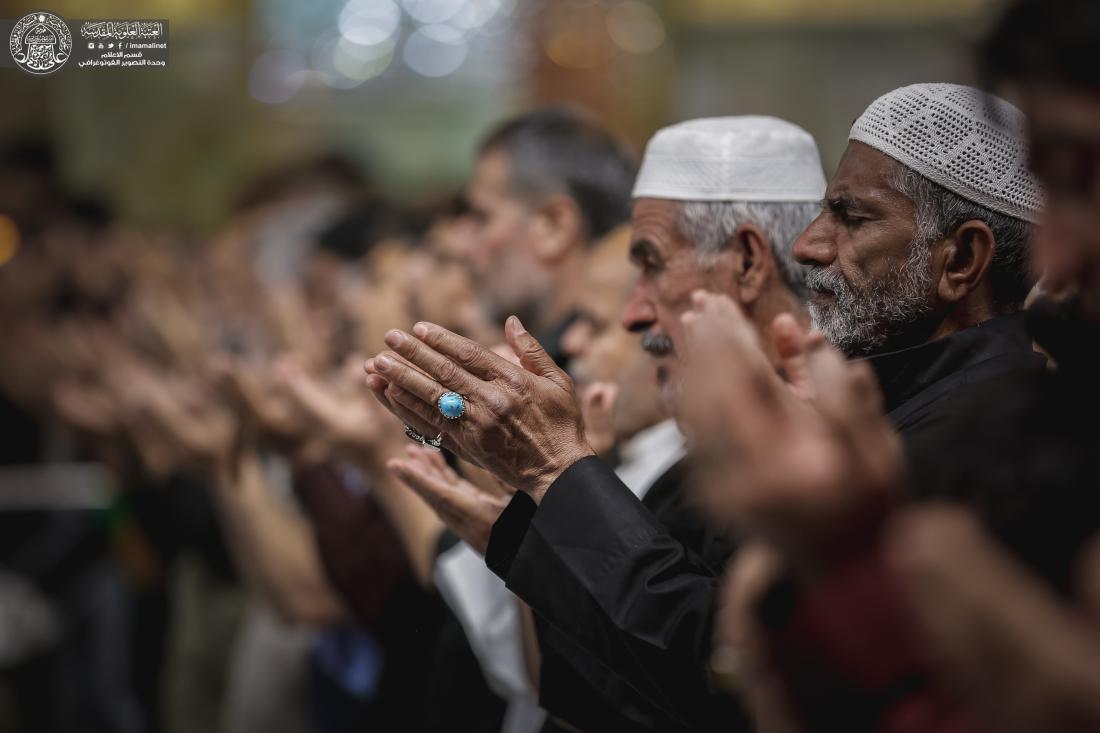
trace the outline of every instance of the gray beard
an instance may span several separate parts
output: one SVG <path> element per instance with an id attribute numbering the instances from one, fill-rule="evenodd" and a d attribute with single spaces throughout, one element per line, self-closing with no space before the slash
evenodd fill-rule
<path id="1" fill-rule="evenodd" d="M 932 250 L 930 244 L 914 242 L 910 245 L 908 258 L 901 266 L 890 271 L 887 276 L 859 286 L 851 285 L 838 270 L 815 266 L 806 272 L 806 285 L 811 291 L 833 295 L 832 302 L 820 302 L 811 297 L 808 306 L 813 328 L 821 332 L 829 342 L 848 356 L 863 356 L 881 350 L 884 345 L 897 338 L 931 311 L 932 276 L 931 271 Z"/>

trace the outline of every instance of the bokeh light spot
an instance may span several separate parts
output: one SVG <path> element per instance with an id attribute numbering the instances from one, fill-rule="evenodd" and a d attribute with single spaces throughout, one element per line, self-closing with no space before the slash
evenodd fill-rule
<path id="1" fill-rule="evenodd" d="M 465 60 L 467 53 L 467 45 L 462 33 L 454 28 L 446 25 L 435 24 L 421 27 L 409 36 L 404 45 L 403 56 L 406 64 L 415 72 L 428 77 L 440 77 L 448 75 L 457 70 Z"/>
<path id="2" fill-rule="evenodd" d="M 649 53 L 660 47 L 666 39 L 666 33 L 664 23 L 656 11 L 645 3 L 638 0 L 624 0 L 610 10 L 607 17 L 607 28 L 612 41 L 620 48 L 627 52 L 639 54 Z"/>

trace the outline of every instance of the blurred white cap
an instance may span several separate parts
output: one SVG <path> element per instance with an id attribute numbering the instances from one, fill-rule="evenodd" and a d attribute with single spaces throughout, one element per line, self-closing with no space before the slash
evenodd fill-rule
<path id="1" fill-rule="evenodd" d="M 817 147 L 811 135 L 794 124 L 770 116 L 736 116 L 697 119 L 670 126 L 658 131 L 647 145 L 633 192 L 633 198 L 654 198 L 693 201 L 753 201 L 780 202 L 819 201 L 823 197 L 826 184 Z"/>

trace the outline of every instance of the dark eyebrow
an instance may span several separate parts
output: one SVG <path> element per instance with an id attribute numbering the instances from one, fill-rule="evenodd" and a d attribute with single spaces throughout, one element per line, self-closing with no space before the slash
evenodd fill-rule
<path id="1" fill-rule="evenodd" d="M 838 209 L 836 208 L 855 209 L 865 208 L 865 204 L 847 192 L 843 192 L 830 196 L 826 196 L 822 203 L 823 208 Z"/>

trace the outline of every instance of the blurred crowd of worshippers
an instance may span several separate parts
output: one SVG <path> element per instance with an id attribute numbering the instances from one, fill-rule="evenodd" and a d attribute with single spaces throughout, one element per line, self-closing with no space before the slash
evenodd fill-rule
<path id="1" fill-rule="evenodd" d="M 15 239 L 0 270 L 0 422 L 0 729 L 18 731 L 712 731 L 1100 731 L 1100 253 L 1100 8 L 1091 0 L 1015 0 L 993 22 L 976 55 L 981 87 L 935 82 L 884 90 L 855 121 L 836 171 L 824 172 L 813 136 L 791 121 L 752 115 L 681 121 L 656 132 L 638 156 L 592 115 L 570 106 L 542 106 L 503 121 L 483 138 L 462 193 L 414 207 L 391 202 L 354 163 L 334 153 L 296 162 L 253 182 L 212 236 L 132 225 L 101 201 L 67 194 L 48 145 L 16 143 L 0 159 L 0 222 Z"/>

